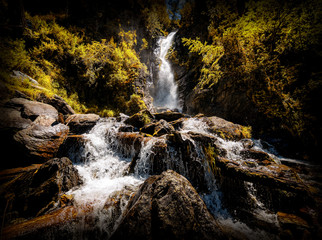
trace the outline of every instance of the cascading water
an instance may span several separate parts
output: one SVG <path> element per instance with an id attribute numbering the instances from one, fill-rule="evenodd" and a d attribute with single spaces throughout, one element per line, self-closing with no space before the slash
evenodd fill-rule
<path id="1" fill-rule="evenodd" d="M 171 66 L 169 62 L 166 58 L 166 56 L 173 42 L 173 39 L 176 33 L 177 32 L 172 32 L 165 38 L 161 37 L 158 42 L 158 47 L 155 51 L 155 53 L 161 62 L 158 74 L 158 79 L 154 87 L 153 95 L 154 101 L 153 103 L 155 107 L 159 107 L 173 109 L 180 109 L 178 97 L 177 86 L 174 79 L 174 75 L 172 71 Z"/>
<path id="2" fill-rule="evenodd" d="M 122 213 L 126 208 L 130 195 L 134 195 L 142 182 L 154 172 L 153 159 L 156 154 L 155 147 L 159 145 L 167 146 L 166 151 L 161 159 L 163 166 L 161 170 L 172 169 L 189 179 L 191 168 L 188 167 L 181 152 L 176 148 L 166 144 L 167 140 L 165 136 L 159 137 L 146 137 L 140 144 L 139 151 L 134 145 L 123 146 L 119 138 L 120 134 L 125 134 L 119 131 L 120 127 L 125 126 L 124 122 L 127 116 L 121 115 L 121 122 L 113 118 L 103 119 L 87 134 L 83 134 L 86 141 L 82 155 L 83 162 L 79 162 L 75 164 L 84 181 L 83 185 L 68 192 L 69 195 L 73 195 L 74 201 L 74 206 L 82 211 L 87 213 L 83 220 L 79 220 L 76 232 L 75 238 L 85 238 L 78 233 L 83 229 L 89 229 L 88 224 L 88 213 L 90 213 L 95 233 L 108 238 L 117 227 L 122 218 Z M 203 169 L 202 178 L 206 183 L 206 192 L 200 194 L 208 208 L 217 219 L 225 225 L 229 226 L 237 231 L 245 233 L 254 239 L 267 237 L 267 232 L 257 231 L 253 231 L 245 224 L 232 218 L 226 209 L 222 206 L 221 199 L 222 194 L 218 189 L 214 176 L 211 172 L 209 164 L 205 159 L 203 147 L 192 139 L 193 134 L 202 134 L 210 136 L 215 140 L 218 145 L 226 150 L 228 158 L 237 162 L 242 160 L 239 154 L 243 147 L 243 143 L 236 141 L 226 141 L 208 131 L 208 127 L 206 123 L 197 118 L 190 118 L 185 120 L 182 126 L 177 132 L 185 143 L 190 143 L 191 158 L 201 163 Z M 258 206 L 255 210 L 257 214 L 265 218 L 269 217 L 274 224 L 275 216 L 266 212 L 265 207 L 261 202 L 256 199 L 256 191 L 251 183 L 245 183 L 245 186 L 251 198 L 256 200 Z M 113 204 L 117 198 L 121 200 L 120 209 L 108 208 L 110 198 Z M 136 164 L 131 174 L 129 170 L 130 165 L 134 158 L 136 158 Z M 255 148 L 262 150 L 256 141 Z M 128 133 L 134 135 L 139 133 Z"/>

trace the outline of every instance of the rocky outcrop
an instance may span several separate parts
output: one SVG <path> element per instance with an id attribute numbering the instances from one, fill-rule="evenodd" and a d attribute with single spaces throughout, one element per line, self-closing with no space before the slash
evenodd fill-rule
<path id="1" fill-rule="evenodd" d="M 67 158 L 57 158 L 47 161 L 45 164 L 37 165 L 33 168 L 29 168 L 24 171 L 16 171 L 13 175 L 12 170 L 1 171 L 0 176 L 7 176 L 8 181 L 6 181 L 2 184 L 0 189 L 1 205 L 6 207 L 5 209 L 1 208 L 1 216 L 3 216 L 2 222 L 9 223 L 16 219 L 33 217 L 44 214 L 49 210 L 55 207 L 60 195 L 72 188 L 78 185 L 82 182 L 77 170 L 73 166 L 71 161 Z"/>
<path id="2" fill-rule="evenodd" d="M 58 123 L 58 113 L 56 109 L 50 105 L 21 98 L 14 98 L 3 103 L 0 108 L 3 114 L 0 115 L 0 122 L 1 142 L 0 147 L 3 154 L 11 159 L 10 161 L 4 161 L 0 168 L 4 169 L 12 167 L 25 166 L 32 163 L 43 162 L 55 156 L 59 146 L 64 140 L 68 133 L 68 127 Z"/>
<path id="3" fill-rule="evenodd" d="M 206 206 L 196 191 L 189 182 L 182 176 L 173 171 L 169 170 L 159 175 L 152 176 L 146 180 L 137 193 L 131 200 L 128 205 L 123 219 L 119 226 L 110 239 L 221 239 L 224 237 L 218 224 L 208 211 Z"/>
<path id="4" fill-rule="evenodd" d="M 157 137 L 161 136 L 165 134 L 170 134 L 174 132 L 175 130 L 173 126 L 166 121 L 162 119 L 160 121 L 153 123 L 148 124 L 141 128 L 140 131 L 154 136 Z"/>
<path id="5" fill-rule="evenodd" d="M 246 138 L 251 138 L 251 129 L 250 127 L 246 127 L 238 124 L 235 124 L 226 120 L 225 119 L 214 116 L 210 117 L 201 117 L 202 120 L 209 126 L 208 130 L 212 133 L 216 134 L 225 139 L 232 140 L 240 140 Z"/>
<path id="6" fill-rule="evenodd" d="M 141 111 L 133 115 L 127 119 L 126 119 L 124 123 L 127 124 L 134 126 L 137 130 L 141 128 L 146 124 L 151 122 L 153 119 L 154 118 L 152 114 L 147 110 L 141 110 Z"/>
<path id="7" fill-rule="evenodd" d="M 162 119 L 168 122 L 174 121 L 179 119 L 180 118 L 184 117 L 188 117 L 188 116 L 179 112 L 171 111 L 163 111 L 165 112 L 155 113 L 153 114 L 155 118 L 155 119 L 160 120 Z"/>
<path id="8" fill-rule="evenodd" d="M 73 134 L 82 134 L 87 132 L 97 123 L 100 118 L 99 115 L 95 114 L 75 114 L 68 117 L 65 122 L 68 127 L 69 125 L 70 131 Z"/>
<path id="9" fill-rule="evenodd" d="M 14 108 L 20 111 L 21 112 L 21 116 L 28 119 L 35 120 L 38 116 L 43 115 L 45 115 L 52 118 L 56 120 L 58 119 L 58 112 L 53 106 L 39 102 L 34 101 L 30 101 L 26 99 L 22 98 L 16 98 L 12 99 L 8 102 L 5 104 L 9 107 Z"/>
<path id="10" fill-rule="evenodd" d="M 29 158 L 30 162 L 43 162 L 55 156 L 60 146 L 68 135 L 69 129 L 66 125 L 61 124 L 57 124 L 53 126 L 49 125 L 49 127 L 45 121 L 44 125 L 38 124 L 33 124 L 29 127 L 18 132 L 14 135 L 14 139 L 17 143 L 18 146 L 24 154 L 26 158 L 26 162 Z"/>
<path id="11" fill-rule="evenodd" d="M 55 95 L 51 97 L 49 97 L 43 94 L 40 94 L 37 99 L 39 101 L 50 105 L 56 108 L 58 112 L 63 114 L 64 115 L 70 115 L 75 114 L 75 112 L 72 108 L 64 99 L 57 95 Z"/>

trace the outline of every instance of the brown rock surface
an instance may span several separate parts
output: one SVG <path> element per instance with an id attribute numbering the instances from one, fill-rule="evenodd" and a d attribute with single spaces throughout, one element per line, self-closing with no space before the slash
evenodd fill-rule
<path id="1" fill-rule="evenodd" d="M 196 191 L 189 182 L 182 176 L 173 171 L 169 170 L 159 175 L 152 176 L 145 181 L 138 192 L 131 200 L 128 205 L 125 215 L 120 225 L 110 239 L 222 239 L 223 235 L 220 228 L 213 217 L 208 211 L 206 206 Z"/>

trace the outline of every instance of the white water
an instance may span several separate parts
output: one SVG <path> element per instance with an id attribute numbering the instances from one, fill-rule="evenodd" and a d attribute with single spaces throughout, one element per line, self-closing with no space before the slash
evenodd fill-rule
<path id="1" fill-rule="evenodd" d="M 116 122 L 115 119 L 109 119 L 99 122 L 88 134 L 84 134 L 86 140 L 85 149 L 83 154 L 86 159 L 84 163 L 77 163 L 76 166 L 84 182 L 79 188 L 73 189 L 66 193 L 74 196 L 74 205 L 81 211 L 91 211 L 94 218 L 96 218 L 97 226 L 101 231 L 106 231 L 107 236 L 109 236 L 116 226 L 115 224 L 118 219 L 114 219 L 109 216 L 114 214 L 107 214 L 104 206 L 109 198 L 114 194 L 125 189 L 129 190 L 134 194 L 144 179 L 131 175 L 125 175 L 130 163 L 131 158 L 127 158 L 118 153 L 114 150 L 116 141 L 115 137 L 119 127 L 122 125 L 122 122 Z M 106 225 L 112 225 L 112 229 L 106 228 Z M 127 201 L 122 204 L 126 206 Z"/>
<path id="2" fill-rule="evenodd" d="M 85 184 L 66 193 L 74 196 L 74 205 L 81 211 L 91 212 L 92 217 L 95 221 L 96 227 L 108 237 L 114 232 L 123 215 L 115 215 L 112 208 L 105 207 L 107 201 L 112 197 L 121 199 L 121 212 L 125 210 L 127 204 L 129 199 L 126 195 L 135 193 L 146 178 L 151 174 L 152 165 L 151 158 L 155 154 L 153 148 L 157 144 L 165 144 L 166 139 L 161 137 L 159 138 L 151 137 L 141 143 L 141 147 L 133 174 L 127 174 L 130 163 L 135 154 L 134 149 L 127 149 L 118 142 L 117 136 L 119 127 L 124 125 L 124 121 L 127 116 L 122 116 L 123 120 L 118 122 L 113 118 L 102 120 L 87 134 L 83 134 L 86 140 L 83 155 L 85 162 L 75 164 Z M 243 147 L 241 142 L 229 141 L 224 140 L 208 132 L 206 124 L 199 119 L 191 118 L 185 121 L 179 132 L 184 141 L 189 141 L 193 144 L 192 157 L 197 160 L 203 162 L 205 170 L 205 179 L 209 192 L 200 194 L 209 209 L 219 222 L 231 228 L 248 236 L 253 236 L 249 239 L 266 239 L 267 233 L 259 230 L 254 231 L 245 224 L 241 222 L 234 220 L 228 212 L 222 205 L 221 201 L 222 193 L 218 190 L 214 176 L 211 171 L 207 161 L 203 161 L 204 157 L 200 146 L 189 137 L 189 132 L 212 135 L 217 140 L 216 144 L 227 150 L 227 158 L 239 162 L 242 160 L 239 154 Z M 176 169 L 177 172 L 185 176 L 189 176 L 189 171 L 182 158 L 175 148 L 168 147 L 164 161 L 166 169 Z M 255 211 L 259 219 L 264 219 L 276 224 L 276 216 L 266 211 L 264 204 L 256 199 L 256 190 L 251 183 L 245 183 L 250 198 L 254 200 L 255 205 Z M 86 219 L 83 219 L 83 225 L 86 225 Z M 260 149 L 258 143 L 255 148 Z"/>
<path id="3" fill-rule="evenodd" d="M 177 86 L 174 79 L 174 75 L 172 71 L 171 66 L 169 62 L 166 58 L 166 56 L 173 42 L 173 39 L 176 33 L 177 32 L 172 32 L 166 37 L 161 37 L 158 42 L 158 47 L 155 52 L 155 53 L 161 62 L 158 74 L 158 79 L 157 83 L 154 87 L 154 103 L 153 101 L 154 106 L 159 107 L 173 109 L 180 109 L 178 98 L 178 93 Z"/>

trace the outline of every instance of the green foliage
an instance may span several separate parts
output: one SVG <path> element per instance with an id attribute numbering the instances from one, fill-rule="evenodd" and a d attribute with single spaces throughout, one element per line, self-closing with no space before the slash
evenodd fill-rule
<path id="1" fill-rule="evenodd" d="M 202 68 L 198 86 L 202 89 L 205 87 L 209 88 L 216 84 L 222 75 L 222 71 L 220 69 L 219 60 L 223 57 L 224 53 L 224 48 L 219 43 L 218 45 L 203 43 L 197 38 L 196 40 L 184 38 L 182 40 L 184 46 L 188 46 L 189 51 L 193 53 L 197 53 L 202 56 L 203 67 Z"/>
<path id="2" fill-rule="evenodd" d="M 170 27 L 171 21 L 169 17 L 165 3 L 163 0 L 142 0 L 137 2 L 139 2 L 139 3 L 142 7 L 141 15 L 143 16 L 144 24 L 148 31 L 150 36 L 153 38 L 159 37 L 161 35 L 167 35 L 167 34 L 166 30 Z"/>
<path id="3" fill-rule="evenodd" d="M 321 59 L 320 47 L 322 32 L 321 22 L 322 14 L 322 8 L 318 0 L 312 0 L 304 2 L 296 1 L 259 0 L 247 2 L 243 14 L 238 13 L 237 7 L 224 1 L 219 1 L 213 5 L 210 4 L 206 14 L 209 18 L 208 33 L 208 42 L 203 42 L 198 38 L 182 38 L 183 43 L 188 49 L 190 54 L 195 53 L 201 55 L 201 63 L 199 75 L 199 81 L 195 88 L 201 88 L 215 89 L 218 82 L 233 78 L 239 84 L 248 86 L 248 94 L 259 110 L 268 117 L 280 123 L 282 127 L 287 129 L 295 136 L 299 136 L 310 127 L 310 121 L 314 118 L 309 111 L 310 107 L 305 104 L 311 100 L 310 94 L 321 88 L 322 78 L 318 65 L 313 59 Z M 187 16 L 182 16 L 183 19 L 189 17 L 192 11 L 188 11 Z M 314 90 L 309 85 L 314 82 Z"/>
<path id="4" fill-rule="evenodd" d="M 136 31 L 124 31 L 120 26 L 119 31 L 116 37 L 111 36 L 109 40 L 103 39 L 99 41 L 89 41 L 84 38 L 82 34 L 73 33 L 65 28 L 57 24 L 54 17 L 31 16 L 27 14 L 26 17 L 29 22 L 22 39 L 13 40 L 8 38 L 4 41 L 1 41 L 0 46 L 2 54 L 0 59 L 2 68 L 6 70 L 8 76 L 12 70 L 19 70 L 27 74 L 38 81 L 43 89 L 51 94 L 57 94 L 61 96 L 78 112 L 87 112 L 91 109 L 105 116 L 110 116 L 115 114 L 105 109 L 113 109 L 117 112 L 122 112 L 131 111 L 136 107 L 142 110 L 142 103 L 133 95 L 136 90 L 134 82 L 140 77 L 144 77 L 147 73 L 147 68 L 140 60 L 138 55 L 135 50 L 137 43 Z M 36 90 L 31 86 L 22 86 L 13 81 L 8 78 L 12 88 L 23 89 L 30 95 L 31 90 Z M 147 42 L 143 42 L 145 47 L 147 47 Z M 98 107 L 89 107 L 89 105 Z"/>
<path id="5" fill-rule="evenodd" d="M 127 112 L 131 115 L 132 115 L 144 109 L 148 109 L 147 108 L 145 104 L 140 95 L 136 94 L 132 94 L 129 101 L 126 103 L 128 111 L 127 109 Z"/>

